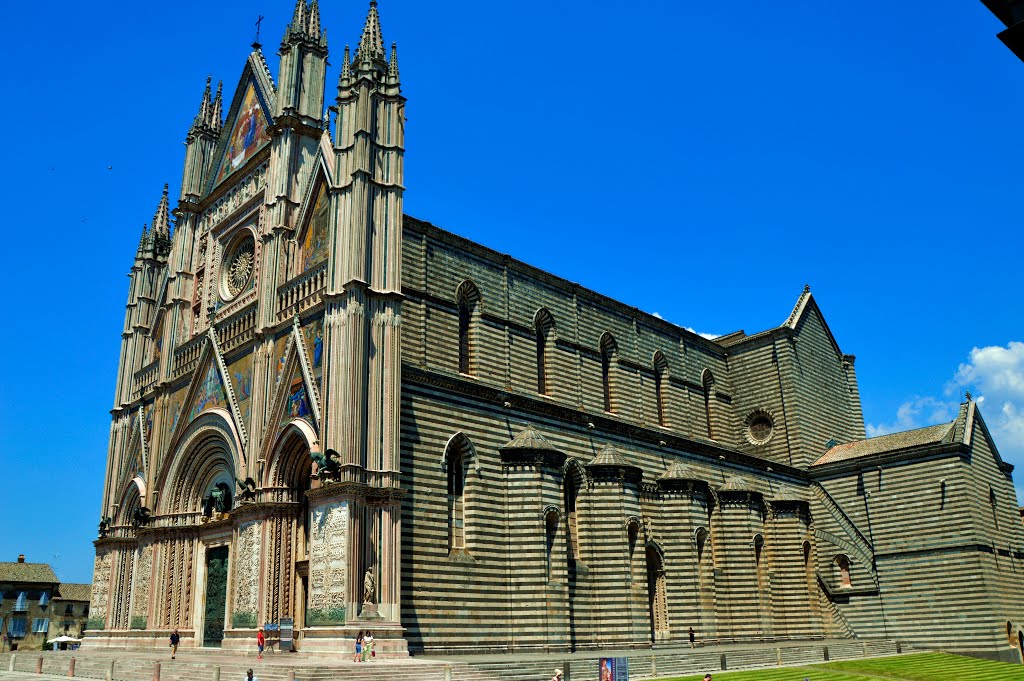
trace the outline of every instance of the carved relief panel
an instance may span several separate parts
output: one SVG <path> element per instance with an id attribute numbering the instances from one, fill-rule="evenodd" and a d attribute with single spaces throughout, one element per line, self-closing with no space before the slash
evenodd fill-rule
<path id="1" fill-rule="evenodd" d="M 310 625 L 339 624 L 345 622 L 345 605 L 347 600 L 349 551 L 348 540 L 348 520 L 349 510 L 347 502 L 333 502 L 311 508 L 309 578 L 309 590 L 306 623 Z"/>
<path id="2" fill-rule="evenodd" d="M 235 564 L 235 604 L 231 627 L 249 628 L 257 626 L 257 616 L 262 547 L 262 522 L 257 520 L 240 525 Z"/>

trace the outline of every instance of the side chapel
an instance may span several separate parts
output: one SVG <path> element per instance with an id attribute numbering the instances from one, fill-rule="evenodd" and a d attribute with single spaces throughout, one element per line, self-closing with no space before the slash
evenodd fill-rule
<path id="1" fill-rule="evenodd" d="M 968 399 L 951 423 L 870 439 L 865 434 L 853 356 L 843 353 L 808 288 L 779 327 L 709 339 L 403 214 L 404 107 L 396 46 L 385 47 L 374 0 L 354 54 L 345 47 L 331 116 L 324 110 L 328 48 L 316 1 L 299 0 L 281 42 L 276 83 L 257 43 L 232 94 L 207 86 L 187 137 L 182 187 L 173 207 L 166 187 L 134 256 L 123 330 L 87 636 L 91 645 L 160 647 L 176 627 L 185 646 L 249 647 L 258 627 L 292 621 L 298 650 L 347 650 L 357 630 L 373 629 L 381 655 L 447 651 L 566 650 L 685 641 L 691 626 L 703 642 L 878 637 L 1014 660 L 1024 648 L 1024 603 L 1017 594 L 1024 568 L 1024 534 L 1008 464 L 1001 459 L 976 403 Z"/>

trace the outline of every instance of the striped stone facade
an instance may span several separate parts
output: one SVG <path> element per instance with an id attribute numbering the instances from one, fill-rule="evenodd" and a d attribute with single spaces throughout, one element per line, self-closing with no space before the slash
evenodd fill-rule
<path id="1" fill-rule="evenodd" d="M 292 623 L 299 649 L 347 651 L 359 630 L 373 630 L 381 656 L 423 651 L 560 650 L 686 642 L 691 626 L 700 642 L 886 637 L 1011 659 L 1024 616 L 1013 597 L 1024 541 L 1010 477 L 972 401 L 948 424 L 866 441 L 853 357 L 842 353 L 809 289 L 803 292 L 783 325 L 757 334 L 705 338 L 402 213 L 404 109 L 395 47 L 387 57 L 374 1 L 355 56 L 345 49 L 333 119 L 322 117 L 327 45 L 316 4 L 299 0 L 281 45 L 281 71 L 275 84 L 257 45 L 229 107 L 208 88 L 187 140 L 185 169 L 173 233 L 167 191 L 136 253 L 124 328 L 93 592 L 92 644 L 158 646 L 177 627 L 186 645 L 250 646 L 257 628 Z"/>

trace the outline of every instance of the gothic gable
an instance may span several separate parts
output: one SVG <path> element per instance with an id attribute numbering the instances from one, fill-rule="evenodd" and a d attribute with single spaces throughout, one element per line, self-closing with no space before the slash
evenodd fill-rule
<path id="1" fill-rule="evenodd" d="M 303 331 L 297 318 L 288 336 L 287 345 L 281 358 L 276 387 L 267 424 L 267 431 L 275 436 L 265 438 L 262 458 L 269 461 L 270 451 L 276 439 L 276 435 L 287 427 L 289 423 L 299 420 L 306 422 L 315 430 L 319 428 L 321 411 L 320 400 Z"/>
<path id="2" fill-rule="evenodd" d="M 268 77 L 261 78 L 260 69 L 255 67 L 254 56 L 250 56 L 235 93 L 214 157 L 217 161 L 207 190 L 207 194 L 243 167 L 270 141 L 270 131 L 273 120 L 270 114 L 273 90 Z"/>

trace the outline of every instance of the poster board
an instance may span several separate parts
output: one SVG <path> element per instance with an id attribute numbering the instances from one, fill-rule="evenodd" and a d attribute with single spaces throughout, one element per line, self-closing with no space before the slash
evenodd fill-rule
<path id="1" fill-rule="evenodd" d="M 290 652 L 293 646 L 294 618 L 283 618 L 279 621 L 280 631 L 280 650 L 283 652 Z"/>
<path id="2" fill-rule="evenodd" d="M 629 681 L 628 664 L 628 658 L 624 657 L 619 657 L 615 658 L 599 658 L 598 681 Z"/>

